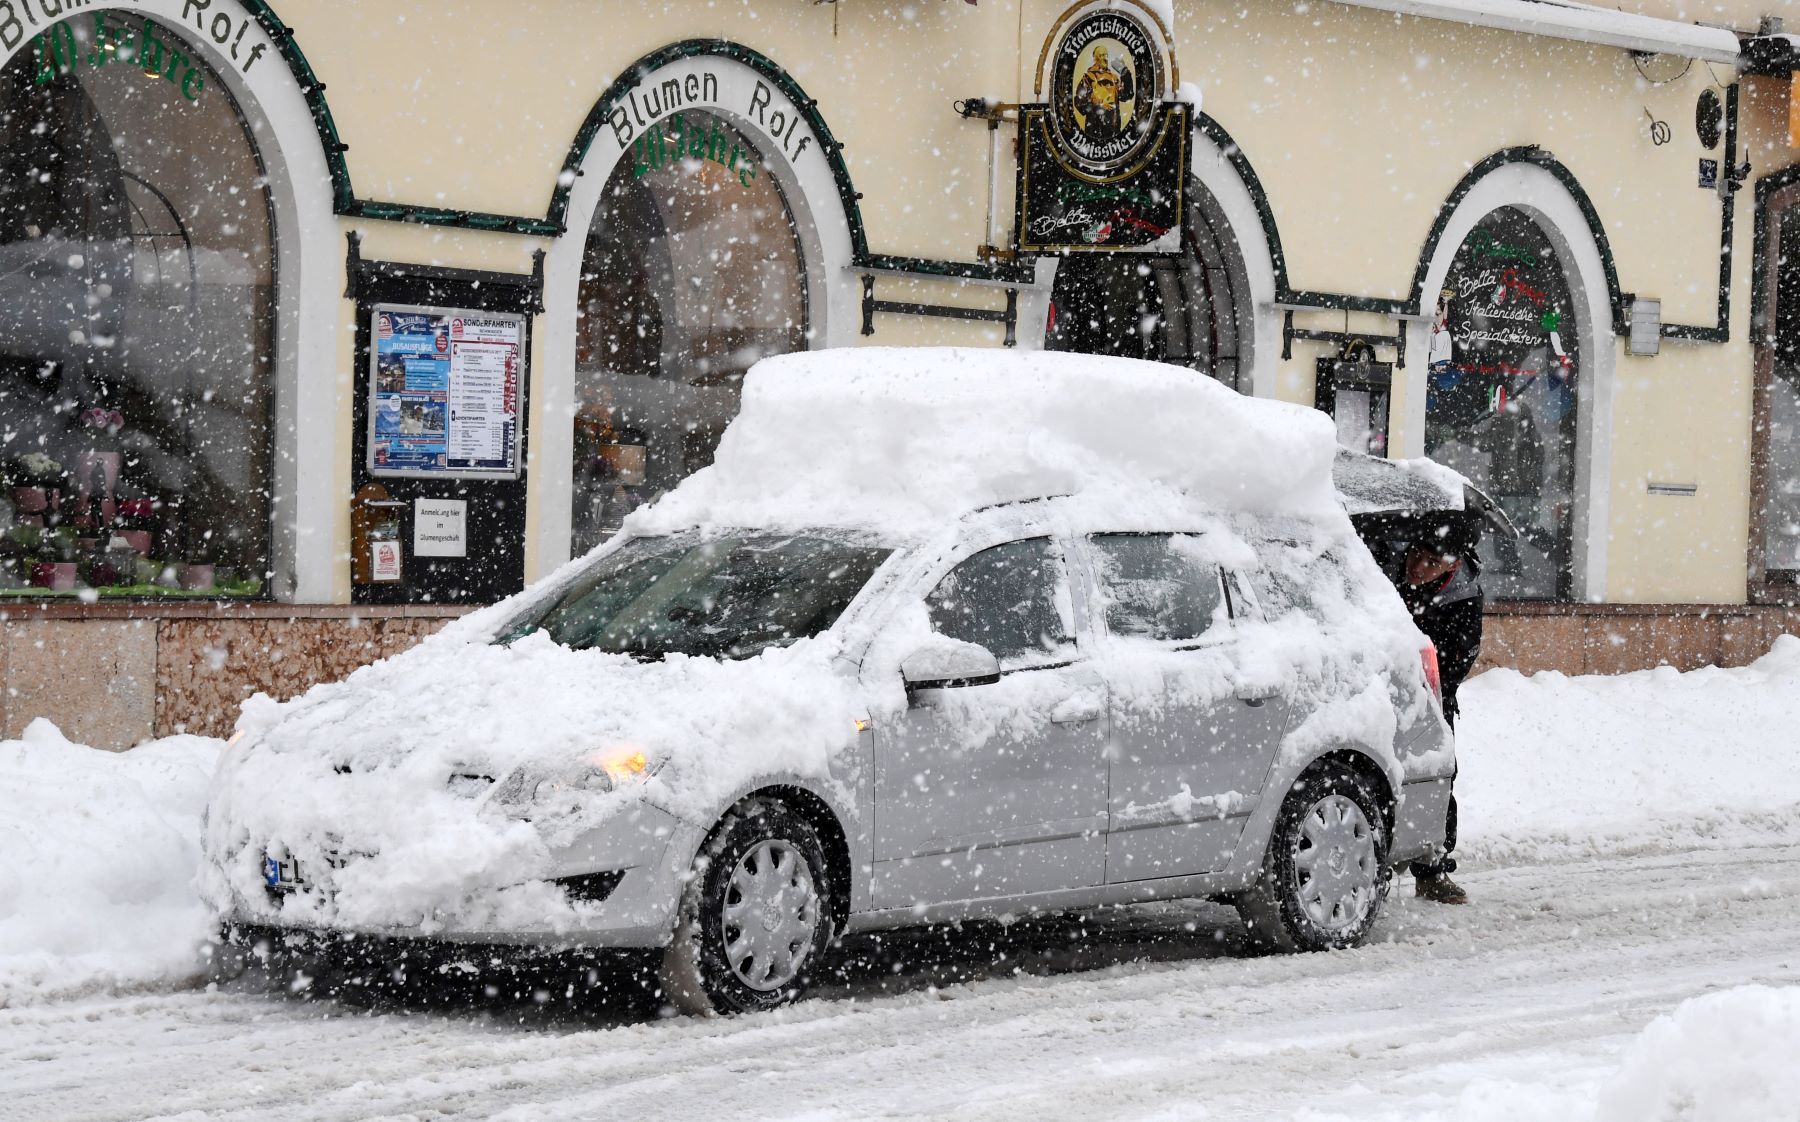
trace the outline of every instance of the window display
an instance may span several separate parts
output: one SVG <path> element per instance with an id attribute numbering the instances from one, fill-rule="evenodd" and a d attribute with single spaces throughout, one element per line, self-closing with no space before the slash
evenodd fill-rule
<path id="1" fill-rule="evenodd" d="M 573 499 L 573 550 L 579 555 L 614 534 L 625 515 L 709 463 L 725 426 L 737 413 L 743 375 L 760 358 L 805 348 L 807 326 L 805 269 L 791 213 L 763 154 L 747 137 L 716 115 L 691 110 L 671 117 L 636 143 L 613 171 L 586 244 L 578 307 Z"/>
<path id="2" fill-rule="evenodd" d="M 1430 330 L 1425 454 L 1461 472 L 1503 507 L 1520 532 L 1518 539 L 1489 534 L 1482 544 L 1482 579 L 1491 599 L 1564 599 L 1572 594 L 1572 531 L 1576 451 L 1577 391 L 1580 373 L 1577 324 L 1565 268 L 1544 230 L 1523 210 L 1503 207 L 1484 218 L 1460 245 L 1438 298 Z"/>
<path id="3" fill-rule="evenodd" d="M 268 580 L 273 249 L 269 196 L 258 154 L 227 86 L 174 31 L 138 14 L 103 9 L 53 25 L 0 71 L 0 459 L 7 486 L 0 500 L 0 595 L 257 595 Z"/>

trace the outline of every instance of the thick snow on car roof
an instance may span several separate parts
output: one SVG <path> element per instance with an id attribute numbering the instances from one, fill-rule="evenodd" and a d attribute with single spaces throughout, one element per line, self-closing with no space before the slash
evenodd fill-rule
<path id="1" fill-rule="evenodd" d="M 1130 359 L 1055 353 L 939 348 L 861 348 L 811 352 L 766 359 L 746 375 L 741 413 L 726 431 L 712 466 L 696 474 L 657 504 L 633 516 L 632 529 L 647 533 L 705 524 L 782 527 L 823 525 L 864 526 L 899 534 L 922 533 L 982 506 L 1053 495 L 1094 495 L 1114 510 L 1174 495 L 1222 509 L 1329 518 L 1338 511 L 1332 492 L 1333 429 L 1323 414 L 1299 406 L 1244 397 L 1188 369 Z"/>

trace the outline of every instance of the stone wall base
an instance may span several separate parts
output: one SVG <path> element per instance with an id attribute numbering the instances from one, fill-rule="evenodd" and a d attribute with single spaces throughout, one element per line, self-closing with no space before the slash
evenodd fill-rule
<path id="1" fill-rule="evenodd" d="M 1505 666 L 1526 674 L 1551 670 L 1569 674 L 1616 674 L 1668 665 L 1684 671 L 1709 665 L 1742 666 L 1765 654 L 1781 634 L 1800 634 L 1800 608 L 1741 605 L 1599 605 L 1515 603 L 1504 602 L 1487 605 L 1481 657 L 1473 673 Z"/>
<path id="2" fill-rule="evenodd" d="M 245 605 L 172 612 L 97 605 L 85 609 L 61 606 L 10 610 L 0 626 L 0 736 L 16 739 L 33 718 L 48 717 L 73 741 L 118 751 L 152 738 L 181 733 L 229 736 L 243 700 L 260 691 L 283 700 L 297 695 L 314 683 L 340 679 L 359 667 L 408 648 L 461 612 L 456 610 Z"/>
<path id="3" fill-rule="evenodd" d="M 147 609 L 96 605 L 15 609 L 0 621 L 0 735 L 15 739 L 33 718 L 48 717 L 76 742 L 116 750 L 171 733 L 229 736 L 242 701 L 260 690 L 282 700 L 412 646 L 461 612 L 454 609 L 233 605 L 224 611 L 208 605 L 150 615 Z M 1744 606 L 1500 604 L 1490 605 L 1485 619 L 1482 655 L 1475 672 L 1502 666 L 1528 673 L 1550 670 L 1571 674 L 1613 674 L 1668 665 L 1685 670 L 1707 665 L 1742 666 L 1766 652 L 1780 633 L 1800 634 L 1800 609 Z"/>

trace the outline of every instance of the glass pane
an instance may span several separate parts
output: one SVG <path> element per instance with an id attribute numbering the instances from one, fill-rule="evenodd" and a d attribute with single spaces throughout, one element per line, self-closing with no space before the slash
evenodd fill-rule
<path id="1" fill-rule="evenodd" d="M 710 463 L 723 429 L 738 410 L 742 374 L 762 357 L 803 349 L 807 335 L 804 268 L 792 216 L 773 175 L 750 140 L 717 116 L 691 111 L 675 116 L 636 143 L 613 172 L 586 244 L 578 311 L 573 530 L 573 547 L 578 554 L 611 536 L 625 515 Z"/>
<path id="2" fill-rule="evenodd" d="M 1487 535 L 1482 542 L 1483 577 L 1492 598 L 1568 598 L 1572 589 L 1572 528 L 1576 443 L 1576 389 L 1579 383 L 1578 325 L 1564 265 L 1543 230 L 1523 211 L 1506 207 L 1486 216 L 1460 245 L 1439 298 L 1430 336 L 1425 454 L 1463 473 L 1505 509 L 1521 536 Z"/>
<path id="3" fill-rule="evenodd" d="M 1188 640 L 1200 637 L 1216 620 L 1224 620 L 1225 612 L 1216 564 L 1204 560 L 1198 539 L 1184 535 L 1135 534 L 1093 536 L 1108 630 L 1114 635 L 1166 640 Z"/>
<path id="4" fill-rule="evenodd" d="M 926 601 L 934 629 L 942 634 L 983 646 L 996 656 L 1004 669 L 1067 659 L 1074 654 L 1074 625 L 1067 580 L 1061 554 L 1050 539 L 1040 538 L 1009 543 L 984 550 L 963 561 L 937 585 Z"/>
<path id="5" fill-rule="evenodd" d="M 670 654 L 738 659 L 826 631 L 845 609 L 891 551 L 813 536 L 722 537 L 703 541 L 691 536 L 633 541 L 601 560 L 592 572 L 502 638 L 507 642 L 541 628 L 562 645 L 658 659 Z"/>
<path id="6" fill-rule="evenodd" d="M 0 586 L 15 596 L 91 584 L 106 594 L 255 594 L 268 577 L 273 250 L 268 188 L 247 128 L 223 81 L 170 29 L 134 13 L 91 11 L 49 28 L 0 71 L 0 455 L 9 485 L 0 509 Z"/>
<path id="7" fill-rule="evenodd" d="M 1800 212 L 1792 209 L 1779 214 L 1779 252 L 1775 304 L 1773 369 L 1766 445 L 1768 482 L 1762 516 L 1766 568 L 1773 571 L 1800 572 Z"/>

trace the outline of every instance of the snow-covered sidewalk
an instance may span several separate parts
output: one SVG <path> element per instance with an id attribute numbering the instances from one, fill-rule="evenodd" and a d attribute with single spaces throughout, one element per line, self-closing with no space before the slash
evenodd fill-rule
<path id="1" fill-rule="evenodd" d="M 1668 668 L 1616 676 L 1521 675 L 1507 670 L 1491 671 L 1469 681 L 1461 692 L 1457 794 L 1462 811 L 1461 844 L 1466 859 L 1500 862 L 1800 841 L 1800 638 L 1783 636 L 1765 656 L 1749 667 L 1678 672 Z"/>

